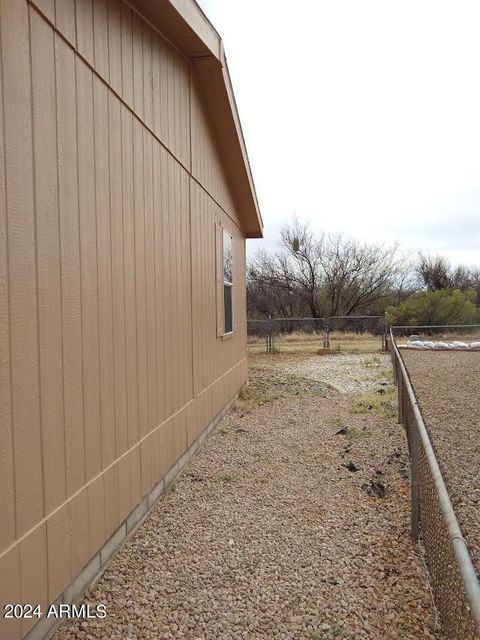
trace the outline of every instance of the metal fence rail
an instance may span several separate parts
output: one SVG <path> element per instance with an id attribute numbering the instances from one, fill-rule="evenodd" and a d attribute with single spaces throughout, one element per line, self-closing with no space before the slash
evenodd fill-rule
<path id="1" fill-rule="evenodd" d="M 410 453 L 411 467 L 411 531 L 413 538 L 421 541 L 430 575 L 436 605 L 441 617 L 442 630 L 449 640 L 480 640 L 480 584 L 468 550 L 468 545 L 463 537 L 425 425 L 405 366 L 395 341 L 394 334 L 390 329 L 391 353 L 395 381 L 398 391 L 399 421 L 405 426 Z"/>

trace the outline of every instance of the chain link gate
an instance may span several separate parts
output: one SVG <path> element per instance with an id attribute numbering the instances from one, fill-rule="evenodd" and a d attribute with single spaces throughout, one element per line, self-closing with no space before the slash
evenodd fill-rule
<path id="1" fill-rule="evenodd" d="M 337 340 L 339 345 L 346 335 L 351 334 L 370 336 L 378 338 L 381 343 L 381 349 L 386 350 L 387 346 L 388 324 L 388 319 L 387 314 L 376 316 L 335 316 L 327 318 L 326 339 L 324 346 L 326 348 L 332 348 Z M 375 342 L 372 342 L 372 349 L 374 348 Z"/>
<path id="2" fill-rule="evenodd" d="M 356 352 L 355 343 L 364 338 L 365 346 L 361 351 L 374 351 L 380 348 L 384 351 L 387 347 L 388 322 L 386 314 L 382 316 L 343 316 L 324 318 L 287 317 L 281 318 L 251 319 L 247 321 L 248 338 L 251 345 L 258 341 L 266 343 L 266 353 L 275 353 L 280 344 L 288 350 L 293 350 L 296 336 L 300 344 L 302 335 L 304 344 L 299 346 L 298 351 L 306 347 L 305 343 L 309 342 L 310 347 L 327 349 L 342 350 L 342 346 L 352 341 L 353 346 L 351 350 Z"/>
<path id="3" fill-rule="evenodd" d="M 299 335 L 303 336 L 303 340 L 315 348 L 321 348 L 325 341 L 326 321 L 322 318 L 287 317 L 281 318 L 275 318 L 269 317 L 268 319 L 252 320 L 247 320 L 247 329 L 250 345 L 254 339 L 265 341 L 266 349 L 266 353 L 274 353 L 278 348 L 278 343 L 282 341 L 286 343 L 294 344 L 294 339 Z"/>

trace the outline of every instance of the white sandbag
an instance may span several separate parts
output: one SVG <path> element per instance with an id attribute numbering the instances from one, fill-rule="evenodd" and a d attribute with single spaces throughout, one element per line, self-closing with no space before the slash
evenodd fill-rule
<path id="1" fill-rule="evenodd" d="M 460 341 L 454 341 L 449 343 L 441 341 L 426 341 L 416 340 L 404 345 L 400 345 L 404 348 L 408 348 L 420 350 L 470 350 L 480 350 L 480 342 L 467 343 Z"/>

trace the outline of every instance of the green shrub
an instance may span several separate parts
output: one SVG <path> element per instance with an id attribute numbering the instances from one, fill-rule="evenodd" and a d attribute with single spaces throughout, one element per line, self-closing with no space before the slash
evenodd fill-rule
<path id="1" fill-rule="evenodd" d="M 476 305 L 477 294 L 474 289 L 468 289 L 463 292 L 457 289 L 442 289 L 437 291 L 419 292 L 413 294 L 397 306 L 391 306 L 387 308 L 391 325 L 406 325 L 410 326 L 460 324 L 474 324 L 480 321 L 480 312 Z"/>

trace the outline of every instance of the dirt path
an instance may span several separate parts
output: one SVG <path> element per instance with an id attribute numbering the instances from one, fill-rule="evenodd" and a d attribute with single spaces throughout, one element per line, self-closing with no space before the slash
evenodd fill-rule
<path id="1" fill-rule="evenodd" d="M 148 518 L 119 552 L 97 584 L 90 589 L 85 602 L 107 604 L 107 619 L 65 625 L 56 632 L 54 639 L 211 639 L 256 638 L 328 640 L 335 638 L 382 640 L 435 638 L 431 601 L 421 561 L 409 538 L 408 468 L 404 436 L 391 414 L 390 393 L 376 380 L 370 395 L 360 399 L 328 390 L 321 382 L 302 379 L 265 356 L 253 361 L 251 395 L 243 399 L 218 427 L 166 497 L 157 504 Z"/>

